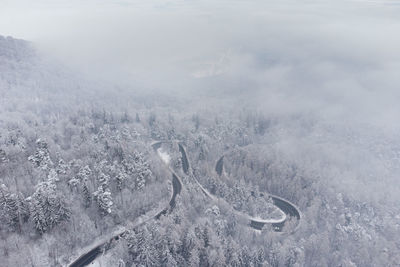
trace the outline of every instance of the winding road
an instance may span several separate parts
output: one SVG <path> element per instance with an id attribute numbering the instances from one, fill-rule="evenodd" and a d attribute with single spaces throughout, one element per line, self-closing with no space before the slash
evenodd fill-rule
<path id="1" fill-rule="evenodd" d="M 173 191 L 172 196 L 169 202 L 169 206 L 167 207 L 156 215 L 155 218 L 158 219 L 159 219 L 161 215 L 163 215 L 167 214 L 168 210 L 172 211 L 175 208 L 176 204 L 176 196 L 181 192 L 182 188 L 182 184 L 179 178 L 173 173 L 172 178 L 173 176 L 172 181 Z"/>
<path id="2" fill-rule="evenodd" d="M 285 233 L 289 234 L 293 233 L 298 229 L 300 225 L 301 219 L 301 213 L 299 209 L 295 205 L 289 201 L 277 196 L 269 194 L 272 200 L 274 205 L 278 207 L 285 215 L 284 219 L 279 222 L 267 222 L 264 220 L 250 218 L 250 222 L 249 224 L 253 229 L 260 230 L 267 224 L 272 224 L 274 232 L 278 232 L 283 233 L 285 224 L 289 221 L 290 218 L 297 218 L 297 223 L 293 230 Z M 217 160 L 215 167 L 216 174 L 221 177 L 223 173 L 223 169 L 224 155 Z M 181 156 L 187 160 L 186 152 L 183 147 L 180 147 L 180 152 L 186 154 Z M 263 196 L 263 194 L 260 195 Z"/>
<path id="3" fill-rule="evenodd" d="M 167 206 L 162 210 L 156 213 L 157 214 L 133 225 L 131 225 L 101 244 L 97 245 L 89 251 L 85 253 L 68 265 L 70 267 L 81 267 L 86 266 L 93 262 L 96 258 L 98 256 L 105 251 L 108 245 L 115 241 L 120 239 L 128 230 L 125 229 L 133 229 L 138 227 L 153 219 L 159 219 L 161 216 L 166 214 L 174 209 L 176 205 L 176 197 L 182 190 L 183 186 L 181 178 L 164 162 L 166 166 L 172 174 L 172 194 Z M 261 230 L 265 224 L 272 224 L 274 232 L 283 232 L 285 224 L 291 216 L 297 218 L 297 226 L 289 233 L 292 233 L 298 229 L 301 219 L 301 214 L 298 208 L 293 204 L 288 201 L 277 196 L 269 195 L 272 199 L 274 204 L 281 210 L 284 215 L 281 219 L 275 220 L 268 220 L 256 219 L 235 210 L 233 210 L 236 214 L 244 217 L 249 220 L 249 226 L 257 230 Z M 178 142 L 179 150 L 181 154 L 182 164 L 182 170 L 186 175 L 190 175 L 190 164 L 184 146 Z M 218 201 L 222 201 L 207 191 L 198 181 L 193 175 L 191 175 L 203 192 L 206 195 L 213 200 Z M 217 161 L 215 169 L 216 173 L 221 176 L 223 172 L 223 163 L 224 155 Z M 150 144 L 156 153 L 161 147 L 163 143 L 170 143 L 174 141 L 157 141 Z"/>
<path id="4" fill-rule="evenodd" d="M 117 234 L 108 240 L 96 246 L 89 251 L 82 255 L 67 266 L 72 267 L 83 267 L 88 265 L 91 263 L 104 251 L 108 244 L 112 243 L 112 242 L 120 239 L 128 230 L 125 230 Z M 176 199 L 177 195 L 181 192 L 183 185 L 180 178 L 175 173 L 169 166 L 167 166 L 169 170 L 172 174 L 172 193 L 167 207 L 155 214 L 156 215 L 149 218 L 130 227 L 125 227 L 129 229 L 133 229 L 138 227 L 153 219 L 159 219 L 161 216 L 166 214 L 174 209 L 176 205 Z M 163 142 L 153 142 L 152 147 L 156 153 L 160 148 Z"/>

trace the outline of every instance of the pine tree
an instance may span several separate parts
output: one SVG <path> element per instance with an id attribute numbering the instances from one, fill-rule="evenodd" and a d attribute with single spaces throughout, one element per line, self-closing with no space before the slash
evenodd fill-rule
<path id="1" fill-rule="evenodd" d="M 144 187 L 148 179 L 152 174 L 149 164 L 146 162 L 142 154 L 141 153 L 133 152 L 135 153 L 128 158 L 129 159 L 124 159 L 122 162 L 123 165 L 126 173 L 133 177 L 133 186 L 136 190 L 140 189 Z"/>
<path id="2" fill-rule="evenodd" d="M 73 178 L 68 181 L 69 186 L 72 188 L 78 188 L 79 185 L 81 185 L 81 192 L 82 192 L 86 207 L 89 207 L 91 203 L 91 196 L 88 184 L 89 179 L 92 172 L 89 166 L 85 164 L 85 166 L 80 168 L 78 174 Z"/>
<path id="3" fill-rule="evenodd" d="M 161 259 L 160 261 L 161 265 L 167 267 L 172 266 L 176 266 L 178 265 L 176 261 L 171 253 L 167 247 L 161 254 Z"/>
<path id="4" fill-rule="evenodd" d="M 7 207 L 7 203 L 9 196 L 9 192 L 7 187 L 3 184 L 1 184 L 0 187 L 0 208 L 5 209 L 3 208 Z"/>
<path id="5" fill-rule="evenodd" d="M 237 247 L 235 243 L 234 244 L 230 238 L 226 246 L 226 253 L 225 251 L 226 259 L 226 265 L 228 266 L 232 266 L 236 267 L 240 266 L 240 262 L 238 253 L 239 251 L 239 247 Z"/>
<path id="6" fill-rule="evenodd" d="M 99 177 L 97 177 L 99 185 L 105 189 L 109 187 L 109 183 L 110 177 L 106 174 L 102 172 L 97 176 Z"/>
<path id="7" fill-rule="evenodd" d="M 246 246 L 242 247 L 241 246 L 240 255 L 240 261 L 242 266 L 249 266 L 251 262 L 251 258 L 248 247 Z"/>
<path id="8" fill-rule="evenodd" d="M 28 159 L 30 161 L 38 168 L 47 171 L 54 165 L 50 157 L 48 148 L 47 143 L 40 139 L 39 138 L 36 142 L 37 149 L 34 155 L 29 156 Z"/>
<path id="9" fill-rule="evenodd" d="M 28 200 L 31 200 L 31 212 L 30 210 L 32 220 L 37 231 L 42 234 L 43 233 L 47 231 L 47 224 L 45 216 L 45 213 L 43 209 L 43 204 L 39 198 L 36 197 L 31 199 L 28 198 Z"/>
<path id="10" fill-rule="evenodd" d="M 113 204 L 112 200 L 111 193 L 108 188 L 106 188 L 101 185 L 97 188 L 99 189 L 93 193 L 95 199 L 98 205 L 100 212 L 104 215 L 108 214 L 112 212 L 111 208 Z"/>
<path id="11" fill-rule="evenodd" d="M 90 191 L 88 187 L 87 181 L 84 181 L 82 184 L 82 192 L 84 199 L 85 206 L 88 207 L 91 205 L 92 197 Z"/>
<path id="12" fill-rule="evenodd" d="M 96 165 L 95 169 L 97 173 L 97 179 L 98 189 L 94 192 L 93 193 L 94 198 L 102 215 L 106 215 L 111 213 L 112 212 L 111 208 L 113 204 L 111 193 L 109 186 L 109 184 L 110 176 L 102 171 L 105 171 L 103 170 L 110 171 L 109 165 L 108 167 L 107 165 L 107 161 L 103 160 L 97 165 Z M 88 196 L 86 196 L 86 200 L 88 201 Z"/>
<path id="13" fill-rule="evenodd" d="M 71 179 L 68 181 L 68 185 L 72 188 L 70 189 L 77 188 L 80 183 L 80 180 L 75 177 Z"/>
<path id="14" fill-rule="evenodd" d="M 204 243 L 204 247 L 208 247 L 209 245 L 209 232 L 208 225 L 206 225 L 203 230 L 202 236 Z"/>
<path id="15" fill-rule="evenodd" d="M 81 167 L 77 175 L 78 179 L 82 181 L 88 180 L 92 172 L 89 166 L 87 165 L 83 166 L 85 167 Z"/>
<path id="16" fill-rule="evenodd" d="M 189 259 L 189 266 L 199 266 L 200 262 L 200 258 L 198 248 L 196 247 L 191 251 Z"/>
<path id="17" fill-rule="evenodd" d="M 51 181 L 49 182 L 55 183 L 59 181 L 58 175 L 56 171 L 57 170 L 51 169 L 50 170 L 48 176 L 48 181 Z"/>
<path id="18" fill-rule="evenodd" d="M 139 255 L 137 263 L 138 266 L 144 266 L 142 267 L 153 266 L 159 266 L 158 258 L 156 249 L 155 251 L 154 248 L 154 246 L 150 245 L 149 245 L 145 247 L 140 255 Z"/>
<path id="19" fill-rule="evenodd" d="M 30 209 L 31 217 L 37 231 L 42 234 L 44 233 L 63 221 L 69 220 L 71 212 L 66 206 L 61 195 L 58 194 L 54 181 L 46 181 L 38 184 L 34 193 L 29 199 L 30 203 Z"/>
<path id="20" fill-rule="evenodd" d="M 21 229 L 22 222 L 26 222 L 29 216 L 29 210 L 26 204 L 24 199 L 22 197 L 15 194 L 11 194 L 10 197 L 8 210 L 9 216 L 9 226 L 13 229 Z"/>
<path id="21" fill-rule="evenodd" d="M 5 163 L 9 160 L 8 159 L 6 155 L 6 152 L 2 149 L 0 149 L 0 165 L 1 163 Z"/>
<path id="22" fill-rule="evenodd" d="M 58 162 L 58 164 L 56 170 L 57 174 L 66 174 L 69 168 L 68 164 L 65 163 L 65 162 L 61 157 Z"/>
<path id="23" fill-rule="evenodd" d="M 265 255 L 264 250 L 263 248 L 259 248 L 259 249 L 256 255 L 256 261 L 255 259 L 256 266 L 263 266 L 264 263 L 266 259 Z"/>
<path id="24" fill-rule="evenodd" d="M 126 180 L 127 180 L 127 176 L 124 172 L 120 171 L 119 171 L 117 175 L 115 177 L 117 184 L 117 188 L 121 191 L 123 188 L 123 186 Z"/>
<path id="25" fill-rule="evenodd" d="M 25 202 L 25 201 L 21 195 L 14 194 L 9 192 L 8 188 L 3 184 L 0 187 L 0 216 L 12 230 L 20 229 L 23 222 L 25 222 L 29 216 L 29 211 Z"/>

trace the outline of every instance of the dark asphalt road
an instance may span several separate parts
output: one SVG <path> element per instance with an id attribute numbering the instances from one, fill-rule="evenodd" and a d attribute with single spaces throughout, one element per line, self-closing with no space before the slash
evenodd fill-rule
<path id="1" fill-rule="evenodd" d="M 216 165 L 215 170 L 219 176 L 221 176 L 223 171 L 223 162 L 224 156 L 220 156 L 222 157 L 217 161 Z"/>
<path id="2" fill-rule="evenodd" d="M 292 205 L 288 202 L 279 198 L 272 196 L 271 197 L 272 199 L 275 206 L 276 206 L 280 209 L 286 214 L 287 218 L 286 220 L 280 223 L 274 223 L 272 224 L 274 232 L 283 232 L 283 228 L 289 217 L 296 217 L 298 221 L 299 220 L 301 219 L 300 214 L 298 210 Z M 260 230 L 263 228 L 266 223 L 260 222 L 253 220 L 250 221 L 250 226 L 255 229 Z"/>
<path id="3" fill-rule="evenodd" d="M 91 251 L 84 255 L 80 257 L 80 258 L 70 265 L 70 267 L 77 267 L 86 266 L 92 262 L 102 251 L 101 250 L 101 245 L 91 250 Z"/>
<path id="4" fill-rule="evenodd" d="M 172 174 L 172 178 L 173 194 L 169 202 L 169 207 L 167 207 L 156 215 L 154 219 L 158 219 L 162 216 L 160 215 L 165 215 L 169 212 L 167 211 L 171 211 L 175 208 L 176 204 L 176 196 L 180 193 L 182 189 L 182 185 L 181 183 L 175 174 Z"/>
<path id="5" fill-rule="evenodd" d="M 182 189 L 182 185 L 181 183 L 175 174 L 172 175 L 173 177 L 172 183 L 173 187 L 173 195 L 169 203 L 169 205 L 172 211 L 175 207 L 176 203 L 176 196 L 180 193 Z"/>
<path id="6" fill-rule="evenodd" d="M 273 229 L 276 232 L 283 232 L 283 228 L 285 224 L 290 217 L 296 217 L 299 222 L 301 217 L 299 210 L 290 203 L 289 202 L 277 197 L 273 196 L 271 196 L 272 200 L 273 200 L 273 204 L 283 211 L 286 215 L 286 220 L 280 223 L 272 223 Z M 251 220 L 249 226 L 260 231 L 263 228 L 266 223 L 254 220 Z M 221 176 L 223 169 L 223 160 L 224 156 L 220 156 L 222 157 L 217 161 L 215 169 L 218 175 Z"/>
<path id="7" fill-rule="evenodd" d="M 181 153 L 182 157 L 182 167 L 185 174 L 189 174 L 189 163 L 185 150 L 181 144 L 179 144 L 179 149 Z"/>
<path id="8" fill-rule="evenodd" d="M 70 265 L 70 267 L 81 267 L 86 266 L 92 262 L 98 255 L 102 253 L 102 247 L 113 240 L 118 240 L 122 234 L 114 237 L 109 241 L 96 247 L 87 253 L 83 255 Z M 169 210 L 171 211 L 175 208 L 176 204 L 176 196 L 180 193 L 182 189 L 182 185 L 175 173 L 172 173 L 172 179 L 173 193 L 168 206 L 153 218 L 158 219 L 163 215 L 167 214 Z M 287 218 L 291 217 L 295 217 L 300 221 L 300 212 L 293 205 L 286 201 L 277 197 L 271 196 L 274 204 L 284 212 L 287 216 Z M 189 174 L 189 162 L 185 150 L 181 144 L 179 144 L 179 149 L 181 153 L 182 157 L 182 168 L 185 174 Z M 253 220 L 251 220 L 249 226 L 260 231 L 266 223 L 261 222 Z M 217 162 L 215 169 L 218 175 L 221 176 L 223 169 L 223 155 Z M 277 232 L 282 232 L 283 228 L 285 224 L 286 220 L 281 223 L 272 223 L 273 230 Z M 158 142 L 152 145 L 152 146 L 155 151 L 161 147 L 162 142 Z"/>
<path id="9" fill-rule="evenodd" d="M 114 240 L 118 240 L 122 234 L 112 238 L 107 242 L 100 245 L 91 250 L 87 253 L 78 258 L 75 262 L 68 266 L 70 267 L 83 267 L 89 265 L 98 255 L 102 253 L 102 246 Z M 176 197 L 180 193 L 182 189 L 182 185 L 180 181 L 176 175 L 172 172 L 172 179 L 173 193 L 168 206 L 156 215 L 155 214 L 154 219 L 159 219 L 161 216 L 166 214 L 174 209 L 176 205 Z M 152 145 L 153 149 L 156 151 L 160 148 L 162 143 L 159 142 Z M 186 157 L 186 169 L 188 172 L 188 162 Z"/>

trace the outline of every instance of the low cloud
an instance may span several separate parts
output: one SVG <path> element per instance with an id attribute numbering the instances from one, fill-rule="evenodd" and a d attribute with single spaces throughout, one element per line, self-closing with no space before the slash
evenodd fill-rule
<path id="1" fill-rule="evenodd" d="M 194 100 L 209 96 L 212 100 L 197 105 L 203 106 L 214 101 L 233 101 L 243 106 L 259 109 L 269 116 L 306 116 L 310 122 L 339 131 L 337 135 L 342 142 L 348 132 L 357 132 L 365 142 L 355 155 L 359 155 L 379 138 L 387 143 L 381 146 L 386 162 L 395 162 L 390 143 L 396 140 L 396 134 L 400 128 L 399 116 L 400 80 L 400 6 L 394 1 L 220 1 L 145 1 L 121 1 L 117 3 L 110 1 L 41 1 L 6 1 L 0 12 L 0 33 L 35 41 L 43 51 L 50 52 L 64 62 L 93 76 L 117 82 L 131 83 L 163 93 L 174 92 L 175 96 L 192 96 Z M 339 155 L 353 148 L 355 140 L 351 139 L 348 150 L 325 146 L 329 155 Z M 362 166 L 355 159 L 352 176 L 361 175 L 357 168 Z M 371 158 L 370 162 L 377 166 L 383 162 Z M 380 166 L 374 175 L 378 177 L 383 172 Z M 389 176 L 396 174 L 389 169 Z M 310 137 L 307 142 L 316 141 Z"/>

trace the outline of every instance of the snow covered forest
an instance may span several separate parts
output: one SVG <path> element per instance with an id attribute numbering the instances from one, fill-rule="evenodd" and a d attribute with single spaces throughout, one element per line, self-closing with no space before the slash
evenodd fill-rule
<path id="1" fill-rule="evenodd" d="M 385 65 L 376 54 L 371 54 L 369 63 L 365 63 L 368 50 L 352 57 L 349 51 L 340 51 L 351 58 L 348 65 L 321 52 L 324 56 L 310 60 L 297 56 L 296 52 L 313 50 L 314 46 L 296 47 L 294 54 L 279 59 L 279 47 L 257 57 L 244 53 L 245 49 L 262 49 L 250 44 L 240 53 L 234 50 L 224 53 L 211 67 L 202 65 L 179 83 L 175 71 L 167 72 L 173 82 L 162 85 L 163 78 L 156 69 L 150 83 L 132 82 L 120 77 L 118 83 L 99 72 L 94 76 L 63 63 L 33 42 L 0 35 L 0 266 L 128 266 L 400 266 L 400 160 L 398 92 L 394 90 L 400 83 L 397 75 L 399 54 L 395 51 Z M 313 83 L 322 90 L 309 89 L 311 76 L 318 74 Z M 184 61 L 185 71 L 195 63 Z M 264 72 L 258 69 L 261 64 L 269 64 Z M 260 84 L 274 89 L 263 91 Z M 334 63 L 322 63 L 327 57 Z M 180 87 L 189 87 L 183 93 Z M 327 73 L 335 73 L 334 79 Z"/>

